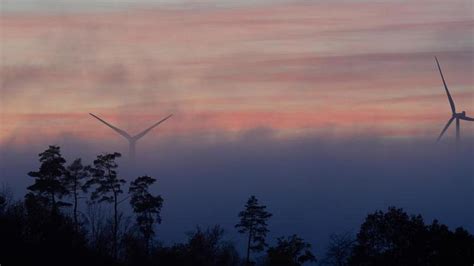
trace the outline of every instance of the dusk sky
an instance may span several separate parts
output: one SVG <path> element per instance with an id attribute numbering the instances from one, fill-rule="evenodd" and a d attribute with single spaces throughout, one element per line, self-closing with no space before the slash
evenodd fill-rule
<path id="1" fill-rule="evenodd" d="M 86 114 L 92 112 L 133 133 L 169 113 L 175 113 L 173 120 L 158 130 L 162 134 L 211 134 L 217 132 L 237 133 L 260 127 L 273 129 L 282 134 L 325 133 L 333 135 L 370 134 L 389 137 L 435 137 L 449 117 L 449 107 L 433 57 L 438 56 L 458 107 L 470 113 L 473 100 L 473 9 L 471 1 L 273 1 L 163 1 L 140 0 L 131 5 L 129 1 L 68 1 L 48 0 L 52 5 L 33 0 L 2 0 L 1 130 L 0 143 L 14 141 L 21 145 L 41 139 L 54 139 L 63 134 L 71 134 L 79 138 L 103 138 L 111 133 Z M 464 132 L 472 135 L 474 127 L 466 125 Z"/>
<path id="2" fill-rule="evenodd" d="M 233 219 L 250 192 L 257 194 L 275 211 L 275 231 L 282 232 L 293 221 L 301 234 L 322 249 L 328 234 L 334 231 L 355 229 L 367 212 L 393 204 L 444 219 L 448 225 L 474 227 L 472 166 L 474 123 L 462 123 L 462 136 L 466 144 L 462 159 L 436 168 L 449 155 L 441 155 L 454 140 L 454 126 L 449 130 L 438 151 L 431 146 L 451 114 L 434 58 L 438 58 L 458 109 L 474 116 L 474 8 L 471 0 L 337 0 L 333 1 L 207 0 L 198 1 L 176 0 L 0 0 L 1 67 L 0 72 L 0 161 L 2 180 L 21 190 L 33 181 L 25 175 L 36 166 L 36 155 L 49 144 L 61 144 L 67 156 L 83 156 L 90 159 L 98 152 L 115 150 L 127 153 L 127 144 L 123 139 L 87 114 L 94 113 L 134 135 L 172 112 L 174 116 L 137 143 L 147 172 L 159 176 L 160 191 L 165 197 L 164 222 L 162 235 L 168 242 L 197 223 L 213 219 L 232 230 Z M 225 197 L 232 209 L 218 205 L 203 213 L 195 213 L 196 222 L 177 210 L 192 209 L 211 203 L 215 197 Z M 280 198 L 282 194 L 296 196 L 287 201 Z M 319 215 L 324 212 L 334 215 L 326 219 Z M 193 193 L 203 193 L 197 200 L 192 197 Z M 319 208 L 320 212 L 314 215 L 307 212 Z M 284 183 L 291 174 L 292 185 Z M 327 206 L 342 209 L 339 214 Z M 450 181 L 442 174 L 452 174 Z"/>

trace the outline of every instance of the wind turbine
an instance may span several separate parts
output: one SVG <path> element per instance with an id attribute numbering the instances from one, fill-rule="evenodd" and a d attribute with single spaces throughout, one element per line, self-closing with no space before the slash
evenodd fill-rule
<path id="1" fill-rule="evenodd" d="M 456 122 L 456 141 L 459 142 L 460 138 L 460 120 L 470 121 L 474 121 L 474 118 L 473 118 L 466 116 L 466 112 L 462 111 L 461 113 L 457 113 L 454 101 L 452 98 L 443 75 L 440 65 L 437 58 L 435 56 L 436 63 L 443 82 L 444 86 L 450 105 L 452 113 L 452 115 L 443 129 L 438 138 L 437 141 L 439 141 L 455 118 Z"/>
<path id="2" fill-rule="evenodd" d="M 129 158 L 133 160 L 134 160 L 135 156 L 135 154 L 136 142 L 143 137 L 150 131 L 157 126 L 172 116 L 172 114 L 159 121 L 143 131 L 138 134 L 134 136 L 132 136 L 123 130 L 116 127 L 105 121 L 99 117 L 91 113 L 89 113 L 89 114 L 115 131 L 129 141 Z"/>

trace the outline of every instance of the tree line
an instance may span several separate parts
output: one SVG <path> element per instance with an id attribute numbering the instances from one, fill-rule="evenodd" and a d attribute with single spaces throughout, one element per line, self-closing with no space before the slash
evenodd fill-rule
<path id="1" fill-rule="evenodd" d="M 156 226 L 161 223 L 161 212 L 164 202 L 163 197 L 150 193 L 150 187 L 156 183 L 156 179 L 150 176 L 140 176 L 131 181 L 126 190 L 126 180 L 119 176 L 117 160 L 122 156 L 117 152 L 98 155 L 91 165 L 84 165 L 80 158 L 74 160 L 68 165 L 58 146 L 50 146 L 39 155 L 40 169 L 28 173 L 34 180 L 23 200 L 14 200 L 7 187 L 0 191 L 0 264 L 25 265 L 195 265 L 230 265 L 277 265 L 294 266 L 306 264 L 337 265 L 468 265 L 474 261 L 474 236 L 461 227 L 453 231 L 436 220 L 426 225 L 421 215 L 409 215 L 401 209 L 391 207 L 386 211 L 377 211 L 368 215 L 355 236 L 349 233 L 332 235 L 326 252 L 317 260 L 309 243 L 296 234 L 277 238 L 273 247 L 267 244 L 268 224 L 273 214 L 254 196 L 250 196 L 243 208 L 237 215 L 235 228 L 244 237 L 246 245 L 245 253 L 242 258 L 233 243 L 224 240 L 224 230 L 218 225 L 206 228 L 197 227 L 187 234 L 187 242 L 165 247 L 155 235 Z M 134 214 L 130 218 L 120 211 L 120 206 L 128 201 Z M 85 201 L 85 208 L 79 208 L 81 201 Z"/>

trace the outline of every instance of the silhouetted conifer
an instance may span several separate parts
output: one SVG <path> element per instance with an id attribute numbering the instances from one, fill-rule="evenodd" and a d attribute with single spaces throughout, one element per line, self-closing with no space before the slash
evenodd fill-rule
<path id="1" fill-rule="evenodd" d="M 95 186 L 95 190 L 91 194 L 91 200 L 101 202 L 112 203 L 114 207 L 113 212 L 114 217 L 113 222 L 113 250 L 114 257 L 117 257 L 118 247 L 118 224 L 119 220 L 118 213 L 119 195 L 123 193 L 122 186 L 126 181 L 118 177 L 116 170 L 118 166 L 115 160 L 121 157 L 121 153 L 113 153 L 98 155 L 96 160 L 93 161 L 93 166 L 89 168 L 91 179 L 86 182 L 84 188 L 87 189 L 91 186 Z"/>
<path id="2" fill-rule="evenodd" d="M 264 250 L 267 245 L 265 241 L 266 235 L 269 231 L 267 228 L 267 220 L 273 215 L 266 211 L 266 206 L 262 205 L 259 205 L 258 200 L 255 196 L 251 196 L 248 200 L 245 206 L 245 209 L 239 213 L 240 222 L 234 226 L 239 229 L 239 233 L 246 234 L 248 235 L 247 246 L 247 251 L 246 260 L 248 265 L 250 262 L 250 252 L 259 252 Z"/>
<path id="3" fill-rule="evenodd" d="M 148 176 L 141 176 L 130 183 L 129 193 L 131 197 L 130 203 L 136 216 L 136 221 L 145 241 L 145 246 L 148 254 L 151 243 L 151 241 L 155 233 L 154 228 L 156 223 L 161 223 L 161 219 L 160 212 L 163 204 L 163 200 L 161 196 L 154 196 L 149 193 L 149 186 L 156 182 L 156 179 Z"/>
<path id="4" fill-rule="evenodd" d="M 63 181 L 64 186 L 66 187 L 73 200 L 73 212 L 74 226 L 77 232 L 78 230 L 78 200 L 81 190 L 83 190 L 83 180 L 89 176 L 89 171 L 82 165 L 82 161 L 79 157 L 78 159 L 74 160 L 71 164 L 66 167 L 66 169 Z"/>
<path id="5" fill-rule="evenodd" d="M 61 198 L 69 192 L 64 185 L 63 180 L 65 169 L 64 165 L 66 161 L 62 156 L 60 151 L 60 147 L 56 146 L 50 146 L 45 151 L 39 154 L 39 160 L 41 164 L 39 170 L 35 172 L 36 171 L 29 172 L 28 175 L 35 178 L 35 183 L 27 188 L 29 190 L 35 193 L 36 197 L 41 197 L 44 199 L 40 202 L 44 202 L 51 207 L 51 213 L 57 212 L 58 207 L 68 205 L 67 203 L 56 200 Z"/>

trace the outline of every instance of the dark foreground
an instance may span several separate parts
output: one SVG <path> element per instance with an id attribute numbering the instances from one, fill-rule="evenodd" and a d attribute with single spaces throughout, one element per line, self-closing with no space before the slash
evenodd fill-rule
<path id="1" fill-rule="evenodd" d="M 188 234 L 187 242 L 168 246 L 161 245 L 154 229 L 161 221 L 160 211 L 165 200 L 160 196 L 151 194 L 148 189 L 155 182 L 154 178 L 147 176 L 138 177 L 128 185 L 128 194 L 124 191 L 126 182 L 117 176 L 115 159 L 121 156 L 117 153 L 99 155 L 91 166 L 83 166 L 79 158 L 67 166 L 59 147 L 51 146 L 39 155 L 41 167 L 29 174 L 34 180 L 23 200 L 15 200 L 7 188 L 0 192 L 0 265 L 7 265 L 220 265 L 301 265 L 306 264 L 337 265 L 471 265 L 474 261 L 474 236 L 462 228 L 451 230 L 436 220 L 426 224 L 421 215 L 409 215 L 402 210 L 394 207 L 368 214 L 356 235 L 344 233 L 333 235 L 326 250 L 315 255 L 310 243 L 305 242 L 304 236 L 291 235 L 278 238 L 272 247 L 267 244 L 268 223 L 273 215 L 252 195 L 241 210 L 236 210 L 236 229 L 247 244 L 244 254 L 240 254 L 233 243 L 225 240 L 224 230 L 218 225 L 208 228 L 197 228 Z M 134 215 L 127 216 L 118 208 L 126 200 L 131 207 Z M 79 208 L 79 201 L 85 201 L 86 208 Z"/>

